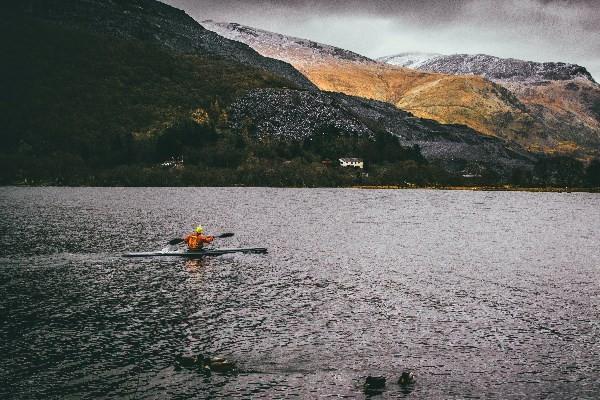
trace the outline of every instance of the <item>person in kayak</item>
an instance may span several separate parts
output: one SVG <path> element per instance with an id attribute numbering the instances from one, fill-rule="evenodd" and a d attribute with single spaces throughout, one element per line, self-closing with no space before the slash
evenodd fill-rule
<path id="1" fill-rule="evenodd" d="M 186 236 L 184 240 L 187 245 L 189 250 L 194 251 L 200 250 L 205 244 L 209 244 L 214 240 L 214 236 L 208 236 L 203 234 L 203 226 L 197 226 L 194 232 Z"/>

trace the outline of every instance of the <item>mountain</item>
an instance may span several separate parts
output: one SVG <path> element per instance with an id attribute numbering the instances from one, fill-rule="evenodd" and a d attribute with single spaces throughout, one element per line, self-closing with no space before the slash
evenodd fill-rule
<path id="1" fill-rule="evenodd" d="M 97 171 L 123 164 L 154 163 L 163 157 L 157 139 L 178 121 L 191 117 L 200 123 L 208 123 L 219 119 L 224 107 L 242 92 L 251 88 L 280 87 L 315 89 L 311 83 L 289 64 L 263 57 L 247 46 L 221 37 L 203 28 L 183 12 L 156 1 L 138 0 L 104 1 L 86 0 L 4 2 L 0 29 L 0 50 L 3 55 L 0 100 L 0 115 L 3 125 L 0 135 L 0 167 L 3 183 L 28 178 L 53 179 L 66 175 L 93 175 Z"/>
<path id="2" fill-rule="evenodd" d="M 283 35 L 232 23 L 219 23 L 211 21 L 202 21 L 203 26 L 228 38 L 246 43 L 263 55 L 289 62 L 306 76 L 322 90 L 341 92 L 350 95 L 388 102 L 417 116 L 434 120 L 446 124 L 464 124 L 484 134 L 510 140 L 518 140 L 525 132 L 537 129 L 536 122 L 518 100 L 502 87 L 480 77 L 451 75 L 416 71 L 412 69 L 393 66 L 341 49 L 308 40 Z"/>
<path id="3" fill-rule="evenodd" d="M 385 63 L 402 67 L 418 69 L 420 66 L 434 58 L 443 55 L 436 53 L 405 53 L 400 53 L 395 55 L 380 57 L 376 60 Z"/>
<path id="4" fill-rule="evenodd" d="M 238 98 L 230 108 L 230 119 L 234 128 L 241 129 L 248 120 L 256 121 L 252 130 L 260 137 L 284 137 L 294 140 L 301 140 L 321 135 L 324 130 L 332 130 L 359 136 L 374 137 L 378 134 L 392 134 L 398 138 L 401 145 L 408 147 L 418 146 L 426 160 L 438 162 L 451 172 L 460 173 L 474 168 L 478 170 L 490 169 L 503 176 L 507 176 L 515 168 L 530 168 L 535 159 L 517 146 L 508 146 L 503 141 L 496 138 L 483 136 L 468 127 L 460 125 L 443 125 L 431 120 L 422 119 L 399 109 L 388 103 L 332 92 L 298 91 L 286 89 L 255 89 Z"/>
<path id="5" fill-rule="evenodd" d="M 546 150 L 558 149 L 575 150 L 583 147 L 590 154 L 598 154 L 600 150 L 600 87 L 585 68 L 579 65 L 557 62 L 547 62 L 543 63 L 496 57 L 482 54 L 473 55 L 459 54 L 445 56 L 434 54 L 427 55 L 405 53 L 395 56 L 383 57 L 378 60 L 395 65 L 408 67 L 423 71 L 449 74 L 482 76 L 504 87 L 528 108 L 528 113 L 537 119 L 544 128 L 544 133 L 555 141 L 554 147 Z M 419 63 L 413 63 L 411 59 L 418 59 Z"/>
<path id="6" fill-rule="evenodd" d="M 590 73 L 583 67 L 578 65 L 558 62 L 547 62 L 543 63 L 507 58 L 502 58 L 481 54 L 474 55 L 464 54 L 444 55 L 432 53 L 402 53 L 397 55 L 377 58 L 378 60 L 387 63 L 426 71 L 462 75 L 479 75 L 491 80 L 499 81 L 528 82 L 537 82 L 553 80 L 569 80 L 580 78 L 594 82 Z"/>
<path id="7" fill-rule="evenodd" d="M 358 156 L 367 159 L 375 182 L 397 182 L 407 176 L 430 174 L 423 182 L 447 182 L 448 177 L 438 171 L 440 165 L 458 177 L 471 171 L 489 173 L 506 182 L 515 168 L 532 171 L 535 158 L 494 138 L 485 138 L 466 126 L 441 125 L 434 121 L 421 119 L 385 103 L 320 91 L 289 64 L 261 56 L 249 47 L 205 30 L 183 13 L 157 2 L 144 0 L 98 1 L 94 0 L 18 2 L 0 27 L 0 49 L 4 55 L 0 77 L 3 127 L 0 133 L 0 183 L 37 182 L 114 185 L 233 184 L 351 184 L 357 179 L 354 172 L 322 169 L 321 157 Z M 355 54 L 325 47 L 331 58 L 379 66 L 383 65 Z M 186 161 L 186 169 L 169 172 L 156 166 L 169 158 L 182 156 Z M 275 178 L 268 175 L 289 160 L 299 160 Z M 287 180 L 293 174 L 304 174 L 300 181 Z M 412 172 L 401 172 L 405 161 Z M 375 171 L 384 171 L 381 181 Z"/>
<path id="8" fill-rule="evenodd" d="M 496 80 L 491 76 L 461 73 L 457 70 L 427 69 L 428 64 L 447 57 L 434 54 L 403 54 L 376 61 L 342 49 L 304 39 L 287 36 L 233 23 L 202 21 L 203 26 L 228 38 L 246 43 L 263 55 L 289 62 L 321 89 L 388 102 L 419 117 L 432 119 L 445 124 L 464 124 L 483 134 L 514 142 L 528 149 L 549 153 L 565 153 L 587 158 L 598 154 L 598 135 L 593 114 L 597 109 L 594 83 L 584 69 L 563 64 L 548 69 L 530 68 L 541 77 L 577 75 L 568 87 L 578 89 L 567 93 L 566 80 L 558 92 L 568 100 L 555 99 L 554 91 L 542 86 L 553 86 L 555 81 L 542 81 L 537 85 L 528 86 L 526 91 L 517 90 L 506 80 Z M 495 69 L 497 74 L 511 70 L 511 65 Z M 576 98 L 587 99 L 584 104 Z"/>
<path id="9" fill-rule="evenodd" d="M 226 39 L 204 28 L 183 11 L 154 0 L 127 0 L 115 1 L 93 0 L 26 0 L 10 3 L 13 12 L 19 15 L 25 14 L 37 19 L 54 22 L 63 26 L 101 34 L 105 34 L 128 40 L 133 39 L 155 44 L 167 50 L 182 54 L 191 54 L 203 56 L 215 56 L 267 71 L 291 82 L 299 88 L 314 89 L 313 85 L 301 74 L 287 63 L 262 56 L 244 44 Z"/>
<path id="10" fill-rule="evenodd" d="M 51 176 L 126 163 L 151 160 L 155 138 L 175 121 L 193 115 L 200 121 L 218 112 L 217 103 L 227 104 L 245 90 L 260 87 L 291 87 L 292 83 L 267 71 L 215 56 L 183 55 L 141 40 L 129 40 L 68 27 L 35 18 L 16 16 L 0 25 L 0 49 L 3 55 L 0 100 L 0 117 L 2 121 L 0 155 L 4 157 L 0 170 L 8 176 L 47 173 Z"/>

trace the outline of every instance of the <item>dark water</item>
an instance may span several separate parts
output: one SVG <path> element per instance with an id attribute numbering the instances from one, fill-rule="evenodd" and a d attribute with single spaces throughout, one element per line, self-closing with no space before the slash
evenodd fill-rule
<path id="1" fill-rule="evenodd" d="M 390 381 L 382 398 L 600 398 L 600 194 L 482 192 L 410 190 L 399 191 L 214 188 L 143 189 L 127 188 L 0 188 L 0 398 L 199 398 L 364 397 L 361 385 L 367 375 L 376 373 L 394 381 L 405 367 L 413 370 L 418 380 L 411 393 Z M 213 233 L 233 231 L 237 236 L 218 242 L 222 247 L 268 246 L 269 255 L 233 255 L 199 261 L 144 259 L 132 260 L 118 257 L 124 251 L 158 249 L 201 222 Z M 174 368 L 175 354 L 199 352 L 222 356 L 237 361 L 242 371 L 236 375 L 204 375 Z"/>

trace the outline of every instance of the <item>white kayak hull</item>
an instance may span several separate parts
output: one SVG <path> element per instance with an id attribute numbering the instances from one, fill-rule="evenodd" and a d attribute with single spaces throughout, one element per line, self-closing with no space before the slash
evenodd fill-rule
<path id="1" fill-rule="evenodd" d="M 218 256 L 226 254 L 239 253 L 264 254 L 267 253 L 267 249 L 258 247 L 254 248 L 241 248 L 219 249 L 204 249 L 197 251 L 164 251 L 142 252 L 132 252 L 123 254 L 123 257 L 133 258 L 138 257 L 171 257 L 194 258 L 200 258 L 208 256 Z"/>

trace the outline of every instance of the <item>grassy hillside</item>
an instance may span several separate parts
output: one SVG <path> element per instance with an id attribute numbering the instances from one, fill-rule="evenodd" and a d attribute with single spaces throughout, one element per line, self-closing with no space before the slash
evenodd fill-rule
<path id="1" fill-rule="evenodd" d="M 198 118 L 208 118 L 207 112 L 215 111 L 215 105 L 225 104 L 248 88 L 293 86 L 267 72 L 214 57 L 176 55 L 149 44 L 134 40 L 128 41 L 72 30 L 33 20 L 18 20 L 0 25 L 0 48 L 3 55 L 1 79 L 1 118 L 4 123 L 1 131 L 3 170 L 4 176 L 19 169 L 56 168 L 56 161 L 65 164 L 63 168 L 86 166 L 103 167 L 134 161 L 130 158 L 141 153 L 132 149 L 145 146 L 148 139 L 180 117 L 190 115 L 195 110 Z"/>
<path id="2" fill-rule="evenodd" d="M 431 119 L 444 124 L 463 124 L 485 135 L 495 136 L 520 143 L 522 132 L 534 127 L 534 121 L 525 111 L 522 105 L 502 88 L 480 77 L 433 74 L 385 65 L 378 65 L 332 60 L 328 63 L 319 63 L 293 64 L 304 73 L 322 90 L 338 91 L 347 94 L 389 102 L 419 117 Z"/>

